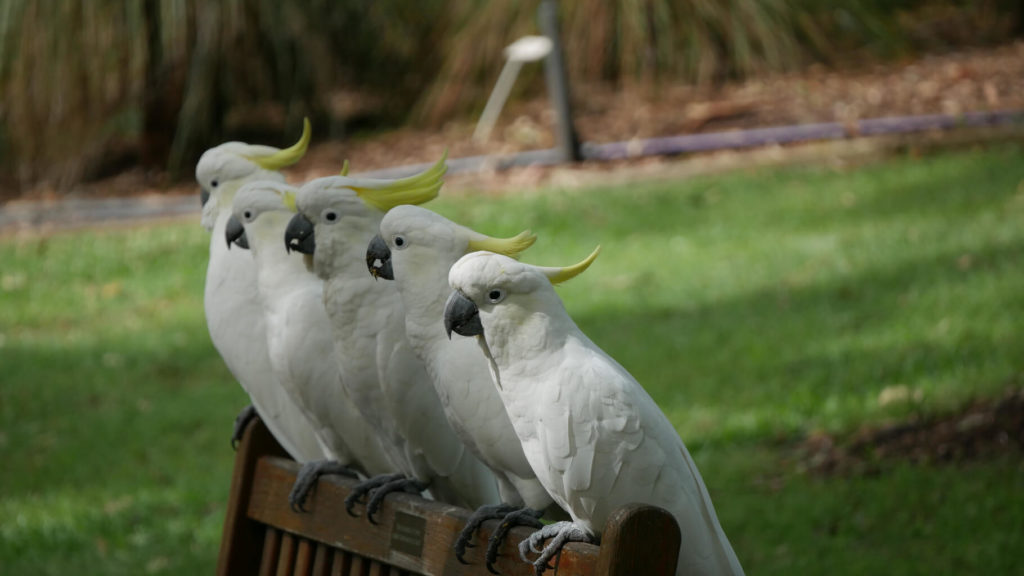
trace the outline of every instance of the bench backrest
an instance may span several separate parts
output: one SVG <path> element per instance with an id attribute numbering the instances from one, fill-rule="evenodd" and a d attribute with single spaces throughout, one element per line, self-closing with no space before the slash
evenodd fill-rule
<path id="1" fill-rule="evenodd" d="M 338 477 L 323 477 L 306 503 L 309 512 L 296 513 L 289 508 L 287 497 L 300 465 L 289 459 L 258 418 L 247 427 L 237 453 L 217 570 L 218 576 L 265 575 L 288 576 L 394 576 L 401 575 L 456 576 L 488 574 L 484 564 L 485 544 L 497 522 L 485 522 L 466 555 L 467 565 L 459 562 L 452 551 L 453 544 L 471 511 L 407 494 L 389 494 L 373 524 L 361 517 L 352 517 L 344 510 L 344 502 L 356 481 Z M 679 527 L 665 510 L 647 505 L 628 505 L 616 511 L 605 528 L 600 546 L 573 543 L 566 546 L 557 560 L 557 575 L 601 576 L 674 575 L 680 542 Z M 532 532 L 523 526 L 510 531 L 495 567 L 504 576 L 532 576 L 533 568 L 519 558 L 517 544 Z"/>

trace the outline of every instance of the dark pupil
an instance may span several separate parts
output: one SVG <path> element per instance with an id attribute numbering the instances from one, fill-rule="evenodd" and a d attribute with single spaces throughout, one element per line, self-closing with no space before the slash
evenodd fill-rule
<path id="1" fill-rule="evenodd" d="M 492 300 L 496 300 L 501 297 L 501 292 L 497 290 L 491 290 L 489 294 L 489 298 Z"/>
<path id="2" fill-rule="evenodd" d="M 245 211 L 243 214 L 244 218 L 249 219 L 251 218 L 251 212 L 249 211 Z"/>
<path id="3" fill-rule="evenodd" d="M 333 222 L 336 218 L 337 217 L 335 213 L 331 212 L 330 212 L 326 214 L 326 219 Z"/>
<path id="4" fill-rule="evenodd" d="M 218 186 L 218 182 L 217 180 L 213 180 L 211 183 L 212 188 L 213 187 L 217 187 Z"/>
<path id="5" fill-rule="evenodd" d="M 400 247 L 404 245 L 404 239 L 401 237 L 396 237 L 395 240 L 395 245 Z"/>

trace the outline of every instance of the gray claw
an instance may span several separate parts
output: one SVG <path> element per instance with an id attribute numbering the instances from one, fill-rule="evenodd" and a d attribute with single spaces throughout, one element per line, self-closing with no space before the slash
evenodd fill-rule
<path id="1" fill-rule="evenodd" d="M 377 523 L 374 518 L 385 498 L 388 494 L 399 491 L 403 491 L 414 494 L 419 494 L 427 488 L 427 485 L 414 479 L 407 478 L 403 476 L 399 475 L 400 477 L 384 484 L 375 489 L 368 503 L 366 512 L 368 520 L 373 524 Z"/>
<path id="2" fill-rule="evenodd" d="M 358 477 L 356 473 L 346 466 L 336 461 L 323 460 L 304 463 L 301 467 L 295 482 L 289 494 L 289 504 L 292 510 L 297 513 L 305 511 L 304 505 L 307 498 L 321 476 L 331 474 L 342 475 L 353 478 Z"/>
<path id="3" fill-rule="evenodd" d="M 241 439 L 248 424 L 253 418 L 257 417 L 257 413 L 253 405 L 248 405 L 239 412 L 235 419 L 231 439 L 231 446 L 236 451 Z"/>
<path id="4" fill-rule="evenodd" d="M 345 509 L 350 516 L 357 517 L 360 516 L 354 512 L 354 506 L 365 496 L 381 486 L 400 478 L 404 478 L 403 474 L 386 474 L 373 477 L 355 486 L 350 494 L 345 500 Z"/>
<path id="5" fill-rule="evenodd" d="M 520 557 L 526 562 L 530 562 L 527 557 L 528 549 L 541 554 L 533 564 L 537 575 L 542 574 L 546 569 L 555 568 L 547 563 L 556 555 L 560 553 L 565 544 L 569 542 L 579 542 L 592 543 L 596 542 L 596 538 L 583 528 L 572 522 L 565 521 L 547 525 L 533 533 L 525 540 L 519 544 Z M 541 550 L 537 550 L 537 545 L 542 543 L 550 537 L 552 541 Z"/>
<path id="6" fill-rule="evenodd" d="M 518 509 L 513 506 L 505 504 L 499 504 L 497 505 L 485 505 L 475 510 L 460 533 L 454 545 L 454 549 L 457 560 L 463 564 L 468 564 L 463 557 L 467 548 L 474 547 L 470 542 L 476 532 L 484 521 L 492 519 L 502 519 L 508 514 Z"/>
<path id="7" fill-rule="evenodd" d="M 528 508 L 513 508 L 505 515 L 497 528 L 489 539 L 486 555 L 486 567 L 492 574 L 499 574 L 493 567 L 493 563 L 497 561 L 499 548 L 510 530 L 516 526 L 529 526 L 535 529 L 541 529 L 544 525 L 539 519 L 545 511 Z"/>

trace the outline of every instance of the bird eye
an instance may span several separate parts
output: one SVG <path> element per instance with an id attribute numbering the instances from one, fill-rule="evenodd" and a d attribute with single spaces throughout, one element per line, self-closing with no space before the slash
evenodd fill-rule
<path id="1" fill-rule="evenodd" d="M 393 239 L 393 243 L 396 248 L 400 249 L 406 247 L 407 243 L 404 237 L 400 235 L 396 235 Z"/>
<path id="2" fill-rule="evenodd" d="M 218 187 L 219 183 L 218 180 L 212 180 L 211 183 L 211 187 L 215 188 Z"/>
<path id="3" fill-rule="evenodd" d="M 248 210 L 247 210 L 243 212 L 243 218 L 248 221 L 252 219 L 252 212 Z"/>
<path id="4" fill-rule="evenodd" d="M 496 304 L 500 302 L 504 299 L 505 295 L 504 290 L 499 289 L 495 288 L 490 290 L 487 295 L 488 299 L 492 304 Z"/>
<path id="5" fill-rule="evenodd" d="M 338 214 L 336 211 L 328 209 L 323 214 L 323 220 L 329 223 L 335 223 L 338 219 Z"/>

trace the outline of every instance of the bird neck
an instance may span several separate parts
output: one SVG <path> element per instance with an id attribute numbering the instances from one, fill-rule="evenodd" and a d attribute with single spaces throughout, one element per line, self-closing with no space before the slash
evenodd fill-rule
<path id="1" fill-rule="evenodd" d="M 257 275 L 260 293 L 266 300 L 271 301 L 315 279 L 307 270 L 302 258 L 297 254 L 290 254 L 286 251 L 283 240 L 285 230 L 291 214 L 284 212 L 268 212 L 259 216 L 256 221 L 246 226 L 246 232 L 257 268 Z"/>
<path id="2" fill-rule="evenodd" d="M 447 271 L 454 262 L 421 261 L 413 257 L 403 262 L 401 267 L 396 267 L 397 278 L 395 283 L 401 295 L 406 314 L 407 331 L 414 340 L 422 340 L 426 342 L 433 342 L 439 338 L 444 338 L 443 312 L 446 301 L 451 291 L 447 279 Z"/>

